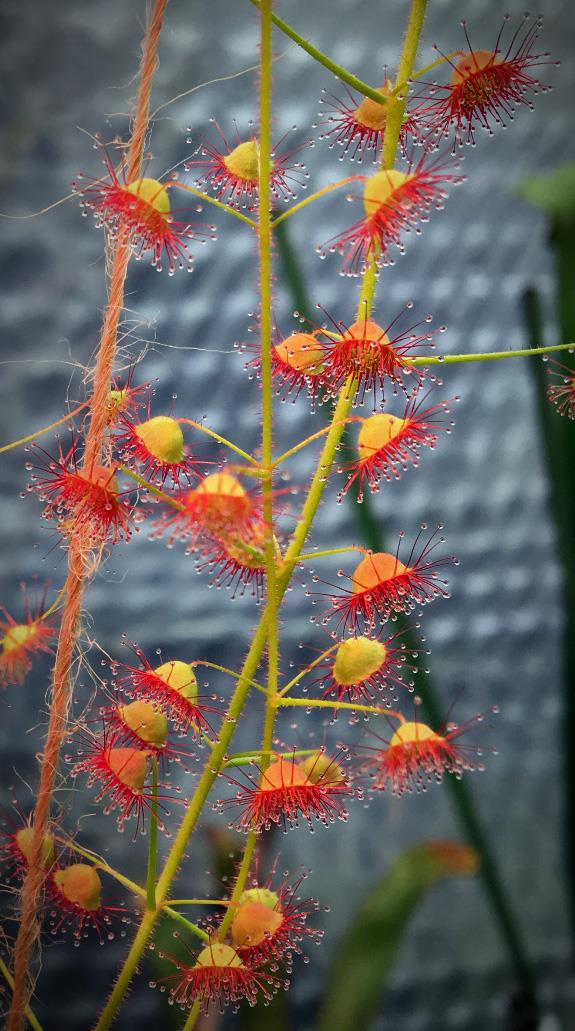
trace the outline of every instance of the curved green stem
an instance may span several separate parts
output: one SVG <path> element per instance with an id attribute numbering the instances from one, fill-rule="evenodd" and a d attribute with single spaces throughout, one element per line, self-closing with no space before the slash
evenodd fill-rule
<path id="1" fill-rule="evenodd" d="M 313 552 L 302 554 L 298 557 L 300 562 L 312 560 L 316 558 L 327 557 L 339 554 L 353 552 L 358 552 L 366 554 L 366 550 L 363 546 L 357 545 L 347 546 L 339 548 L 320 550 Z"/>
<path id="2" fill-rule="evenodd" d="M 396 79 L 396 90 L 399 84 L 408 82 L 412 74 L 426 11 L 427 0 L 412 0 L 411 7 Z M 401 95 L 398 91 L 396 103 L 391 105 L 387 114 L 383 148 L 382 147 L 381 168 L 392 168 L 395 162 L 400 133 L 404 118 L 407 100 L 407 95 Z"/>
<path id="3" fill-rule="evenodd" d="M 461 354 L 436 357 L 427 357 L 419 356 L 409 360 L 409 365 L 420 366 L 443 365 L 455 363 L 477 362 L 508 359 L 509 358 L 522 358 L 554 353 L 565 350 L 575 350 L 575 343 L 566 343 L 558 345 L 554 345 L 507 351 Z"/>
<path id="4" fill-rule="evenodd" d="M 242 674 L 216 663 L 204 660 L 194 660 L 191 664 L 192 667 L 201 666 L 214 669 L 227 674 L 234 678 L 237 681 L 241 679 L 246 679 Z M 267 689 L 254 680 L 250 680 L 248 684 L 262 693 L 267 694 Z"/>
<path id="5" fill-rule="evenodd" d="M 147 887 L 146 896 L 148 909 L 155 910 L 156 906 L 156 898 L 155 894 L 157 859 L 158 825 L 158 809 L 157 804 L 158 782 L 158 762 L 157 755 L 153 755 L 151 760 L 152 766 L 152 776 L 148 854 L 147 879 Z"/>
<path id="6" fill-rule="evenodd" d="M 121 463 L 117 463 L 117 469 L 129 477 L 160 500 L 176 508 L 181 511 L 184 510 L 184 505 L 171 496 L 164 493 L 158 488 L 151 484 L 143 477 L 127 466 Z"/>
<path id="7" fill-rule="evenodd" d="M 246 215 L 239 211 L 209 195 L 180 181 L 176 181 L 169 185 L 175 186 L 200 198 L 204 201 L 222 210 L 249 225 L 253 229 L 257 228 L 256 223 Z"/>
<path id="8" fill-rule="evenodd" d="M 276 15 L 272 14 L 273 24 L 312 57 L 335 75 L 363 95 L 384 106 L 388 102 L 383 94 L 351 73 L 346 69 L 330 59 L 320 50 L 300 35 L 288 24 Z M 263 0 L 250 0 L 254 5 L 261 9 Z"/>
<path id="9" fill-rule="evenodd" d="M 210 938 L 208 933 L 203 929 L 185 917 L 177 910 L 166 904 L 163 904 L 160 911 L 168 915 L 195 936 L 199 938 L 204 942 L 209 942 Z"/>
<path id="10" fill-rule="evenodd" d="M 380 706 L 374 706 L 352 703 L 354 702 L 342 702 L 336 699 L 332 701 L 321 699 L 299 699 L 281 697 L 277 703 L 278 707 L 302 707 L 311 709 L 314 708 L 342 709 L 381 715 L 392 718 L 398 719 L 401 723 L 405 723 L 405 717 L 397 711 Z"/>
<path id="11" fill-rule="evenodd" d="M 250 464 L 256 466 L 260 465 L 252 456 L 221 435 L 197 422 L 186 417 L 182 417 L 175 420 L 179 423 L 189 425 L 209 436 L 236 453 Z"/>
<path id="12" fill-rule="evenodd" d="M 280 215 L 271 223 L 272 229 L 279 225 L 294 214 L 301 210 L 321 197 L 353 181 L 359 180 L 364 181 L 366 176 L 360 175 L 352 175 L 329 185 L 310 195 L 305 197 L 303 200 L 292 206 Z"/>
<path id="13" fill-rule="evenodd" d="M 194 898 L 190 899 L 168 899 L 166 905 L 171 908 L 172 907 L 181 905 L 202 906 L 216 905 L 220 907 L 226 907 L 228 904 L 228 900 L 222 899 L 201 899 Z"/>
<path id="14" fill-rule="evenodd" d="M 0 446 L 0 454 L 4 453 L 19 446 L 29 443 L 66 423 L 83 410 L 89 407 L 90 402 L 88 401 L 83 403 L 70 412 L 65 416 L 47 426 L 13 442 Z"/>
<path id="15" fill-rule="evenodd" d="M 304 749 L 287 752 L 279 752 L 273 749 L 261 750 L 256 752 L 238 753 L 228 758 L 224 764 L 224 768 L 231 767 L 233 768 L 260 762 L 261 765 L 262 757 L 272 757 L 289 760 L 295 757 L 304 757 L 316 753 L 318 749 Z"/>
<path id="16" fill-rule="evenodd" d="M 271 471 L 273 458 L 272 445 L 273 425 L 271 348 L 272 344 L 271 309 L 272 304 L 271 287 L 272 282 L 270 205 L 271 137 L 272 0 L 262 0 L 260 7 L 260 153 L 259 176 L 259 242 L 260 276 L 262 413 L 262 465 Z M 266 609 L 268 665 L 267 678 L 268 697 L 266 701 L 260 765 L 262 778 L 269 763 L 275 721 L 278 672 L 278 599 L 273 528 L 273 504 L 272 479 L 271 474 L 263 481 L 263 509 L 268 532 L 266 547 L 266 576 L 267 592 Z M 228 907 L 218 931 L 219 940 L 224 940 L 232 921 L 246 882 L 258 838 L 255 831 L 250 830 Z"/>
<path id="17" fill-rule="evenodd" d="M 272 462 L 272 469 L 276 468 L 287 459 L 293 456 L 313 442 L 329 433 L 329 425 L 320 430 L 301 441 L 292 448 L 285 452 Z"/>
<path id="18" fill-rule="evenodd" d="M 341 646 L 339 641 L 323 652 L 311 663 L 307 667 L 301 671 L 287 684 L 286 684 L 278 694 L 280 698 L 284 697 L 287 693 L 311 671 L 325 659 Z"/>
<path id="19" fill-rule="evenodd" d="M 454 51 L 435 60 L 412 74 L 410 81 L 416 81 L 424 75 L 454 58 L 459 56 L 463 56 L 463 51 Z M 409 86 L 409 82 L 405 81 L 397 83 L 391 92 L 391 95 L 396 96 Z"/>
<path id="20" fill-rule="evenodd" d="M 25 1015 L 33 1031 L 43 1031 L 42 1027 L 40 1023 L 31 1008 L 29 1004 L 27 1004 L 24 1009 Z M 12 991 L 14 988 L 14 979 L 8 967 L 0 956 L 0 972 Z"/>

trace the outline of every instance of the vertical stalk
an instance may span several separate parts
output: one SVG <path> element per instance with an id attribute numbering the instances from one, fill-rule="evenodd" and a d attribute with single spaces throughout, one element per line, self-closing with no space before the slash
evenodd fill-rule
<path id="1" fill-rule="evenodd" d="M 260 7 L 260 154 L 258 190 L 259 202 L 258 223 L 259 241 L 261 331 L 262 442 L 262 464 L 267 471 L 263 484 L 263 505 L 268 534 L 266 545 L 266 574 L 267 592 L 266 607 L 268 664 L 267 683 L 269 695 L 266 701 L 261 751 L 260 767 L 262 779 L 271 760 L 271 750 L 275 720 L 278 676 L 278 607 L 276 565 L 273 535 L 273 503 L 271 467 L 273 459 L 273 421 L 271 351 L 271 275 L 272 271 L 271 250 L 271 216 L 270 199 L 271 145 L 272 0 L 262 0 Z M 250 830 L 229 903 L 218 933 L 219 938 L 223 940 L 233 919 L 236 908 L 245 886 L 258 838 L 256 831 Z M 193 1027 L 193 1023 L 186 1023 L 186 1029 Z"/>
<path id="2" fill-rule="evenodd" d="M 158 826 L 158 807 L 157 803 L 158 783 L 158 762 L 157 755 L 152 755 L 152 798 L 151 803 L 147 874 L 147 910 L 156 910 L 156 881 Z"/>
<path id="3" fill-rule="evenodd" d="M 426 11 L 427 0 L 412 0 L 401 56 L 395 83 L 396 87 L 403 83 L 408 82 L 412 74 L 424 20 Z M 397 102 L 390 107 L 387 115 L 384 142 L 382 150 L 381 165 L 383 169 L 393 167 L 395 160 L 401 127 L 405 112 L 407 101 L 407 89 L 404 95 L 398 95 Z"/>
<path id="4" fill-rule="evenodd" d="M 271 212 L 270 202 L 271 144 L 272 36 L 272 0 L 262 0 L 260 11 L 260 149 L 258 195 L 259 199 L 258 222 L 260 281 L 262 425 L 262 462 L 265 472 L 263 484 L 263 511 L 267 530 L 266 553 L 266 607 L 268 666 L 268 689 L 270 694 L 266 707 L 264 740 L 261 751 L 270 751 L 275 715 L 274 697 L 277 690 L 278 666 L 278 630 L 277 621 L 278 601 L 273 520 L 273 488 L 271 467 L 273 459 L 273 399 L 271 356 L 272 338 L 271 313 L 272 303 Z M 262 774 L 269 763 L 269 756 L 262 755 Z"/>
<path id="5" fill-rule="evenodd" d="M 21 892 L 20 922 L 14 950 L 14 990 L 8 1022 L 9 1031 L 20 1031 L 32 986 L 29 975 L 30 957 L 39 933 L 37 906 L 45 874 L 42 859 L 42 844 L 49 822 L 51 801 L 71 697 L 71 673 L 86 573 L 85 560 L 79 543 L 71 539 L 68 551 L 68 571 L 63 593 L 62 616 L 54 669 L 48 728 L 41 765 L 33 825 L 33 834 L 27 870 Z M 107 418 L 107 401 L 116 350 L 117 331 L 124 300 L 124 286 L 130 254 L 129 242 L 122 238 L 114 249 L 108 300 L 99 345 L 95 372 L 94 389 L 90 405 L 90 423 L 86 440 L 83 465 L 89 467 L 99 460 L 103 445 Z M 141 166 L 152 85 L 157 59 L 157 48 L 167 0 L 157 0 L 144 38 L 136 110 L 128 157 L 129 176 L 135 178 Z"/>

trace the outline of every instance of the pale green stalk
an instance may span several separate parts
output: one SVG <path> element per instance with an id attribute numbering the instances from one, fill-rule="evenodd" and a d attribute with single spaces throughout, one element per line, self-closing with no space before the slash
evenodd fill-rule
<path id="1" fill-rule="evenodd" d="M 42 1027 L 31 1008 L 29 1004 L 27 1004 L 24 1009 L 25 1015 L 33 1031 L 43 1031 Z M 0 972 L 11 989 L 14 990 L 14 979 L 8 967 L 0 956 Z"/>
<path id="2" fill-rule="evenodd" d="M 406 82 L 411 78 L 426 11 L 427 0 L 412 0 L 411 8 L 400 61 L 396 78 L 396 86 Z M 396 103 L 390 106 L 387 114 L 384 141 L 382 151 L 381 168 L 392 168 L 395 162 L 398 141 L 405 113 L 407 98 L 407 90 L 402 96 L 398 94 Z"/>
<path id="3" fill-rule="evenodd" d="M 474 353 L 433 357 L 420 356 L 409 360 L 409 364 L 420 366 L 443 365 L 457 363 L 478 362 L 516 358 L 522 358 L 553 353 L 559 351 L 575 349 L 575 343 L 566 343 L 562 344 L 526 349 L 494 352 Z"/>
<path id="4" fill-rule="evenodd" d="M 387 104 L 387 99 L 376 89 L 369 85 L 329 58 L 320 50 L 300 35 L 288 24 L 276 15 L 272 14 L 273 24 L 305 51 L 315 60 L 326 68 L 336 76 L 363 95 L 368 97 L 377 103 L 383 105 Z M 251 0 L 255 7 L 261 8 L 263 0 Z"/>
<path id="5" fill-rule="evenodd" d="M 152 755 L 152 785 L 151 792 L 149 840 L 148 845 L 147 888 L 146 897 L 148 910 L 156 910 L 156 897 L 155 893 L 156 883 L 158 828 L 158 808 L 157 804 L 158 782 L 158 762 L 157 755 Z"/>

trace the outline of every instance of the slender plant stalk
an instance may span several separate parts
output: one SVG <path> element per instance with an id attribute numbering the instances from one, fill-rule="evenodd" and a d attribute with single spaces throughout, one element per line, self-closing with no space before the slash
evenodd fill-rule
<path id="1" fill-rule="evenodd" d="M 59 638 L 54 668 L 48 730 L 41 765 L 29 860 L 21 894 L 20 924 L 14 951 L 14 989 L 8 1024 L 9 1031 L 17 1031 L 21 1027 L 32 986 L 29 977 L 29 961 L 39 933 L 37 913 L 38 901 L 45 874 L 42 858 L 43 841 L 49 821 L 51 801 L 71 696 L 71 671 L 81 607 L 86 566 L 80 545 L 75 539 L 71 539 L 68 552 L 68 568 Z M 117 331 L 124 300 L 124 286 L 130 254 L 129 242 L 121 237 L 114 250 L 108 301 L 103 323 L 95 372 L 93 393 L 90 404 L 90 422 L 82 465 L 89 470 L 100 459 L 108 417 L 107 401 L 116 350 Z M 167 0 L 157 0 L 145 35 L 140 70 L 140 80 L 133 128 L 128 157 L 128 182 L 137 178 L 141 167 L 153 77 L 157 61 L 158 42 Z"/>
<path id="2" fill-rule="evenodd" d="M 543 355 L 565 350 L 575 350 L 575 342 L 553 345 L 514 350 L 441 356 L 442 357 L 416 357 L 409 363 L 420 367 L 458 363 L 479 362 L 517 358 L 531 357 L 537 355 Z"/>
<path id="3" fill-rule="evenodd" d="M 33 1031 L 43 1031 L 42 1027 L 30 1006 L 26 1004 L 25 1011 L 25 1016 Z M 0 973 L 4 978 L 10 989 L 14 990 L 14 979 L 8 967 L 1 956 L 0 958 Z"/>
<path id="4" fill-rule="evenodd" d="M 89 402 L 84 402 L 75 408 L 66 415 L 58 420 L 22 438 L 4 445 L 0 447 L 0 454 L 4 453 L 17 447 L 22 446 L 35 440 L 49 432 L 58 428 L 72 419 L 89 406 Z"/>
<path id="5" fill-rule="evenodd" d="M 410 12 L 401 56 L 396 78 L 396 88 L 410 79 L 414 65 L 426 11 L 427 0 L 412 0 Z M 395 160 L 401 127 L 404 118 L 407 100 L 407 90 L 402 94 L 398 94 L 396 103 L 390 106 L 386 118 L 386 125 L 381 160 L 381 168 L 393 168 Z"/>
<path id="6" fill-rule="evenodd" d="M 156 910 L 156 896 L 155 891 L 156 885 L 158 831 L 158 807 L 157 803 L 158 785 L 158 762 L 157 755 L 152 755 L 152 781 L 151 792 L 152 796 L 150 808 L 150 821 L 148 851 L 147 882 L 147 890 L 146 897 L 148 910 Z"/>
<path id="7" fill-rule="evenodd" d="M 276 15 L 272 14 L 273 24 L 305 51 L 315 60 L 326 68 L 336 76 L 363 95 L 382 105 L 387 103 L 386 98 L 376 89 L 369 85 L 329 58 L 320 50 L 295 31 L 290 25 Z M 264 0 L 251 0 L 255 7 L 261 8 Z"/>

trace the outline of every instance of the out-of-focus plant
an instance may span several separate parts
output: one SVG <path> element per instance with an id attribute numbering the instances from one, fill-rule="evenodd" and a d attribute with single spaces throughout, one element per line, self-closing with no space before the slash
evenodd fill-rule
<path id="1" fill-rule="evenodd" d="M 448 842 L 431 842 L 415 846 L 398 857 L 382 878 L 369 893 L 341 939 L 330 975 L 318 1025 L 318 1031 L 346 1031 L 350 1028 L 367 1028 L 375 1013 L 395 961 L 408 922 L 427 892 L 438 880 L 450 876 L 476 873 L 477 855 L 467 847 Z"/>
<path id="2" fill-rule="evenodd" d="M 530 364 L 537 388 L 540 421 L 551 489 L 551 504 L 556 526 L 558 547 L 562 570 L 563 634 L 563 717 L 561 723 L 563 736 L 565 853 L 573 952 L 575 956 L 575 756 L 573 748 L 575 729 L 575 478 L 575 362 L 568 355 L 561 362 L 553 360 Z M 521 193 L 528 201 L 543 211 L 549 220 L 549 241 L 554 257 L 556 284 L 553 301 L 556 330 L 561 339 L 572 339 L 575 335 L 575 164 L 564 164 L 550 175 L 534 177 L 522 182 Z M 523 306 L 529 347 L 536 347 L 543 337 L 543 305 L 538 292 L 531 287 L 524 295 Z M 553 402 L 562 418 L 548 404 Z"/>
<path id="3" fill-rule="evenodd" d="M 346 428 L 357 430 L 357 454 L 341 482 L 341 496 L 358 486 L 358 499 L 414 467 L 451 427 L 448 401 L 429 395 L 430 371 L 456 363 L 525 357 L 524 350 L 437 356 L 429 317 L 411 324 L 405 313 L 373 317 L 378 277 L 411 230 L 417 232 L 462 179 L 457 150 L 508 119 L 511 109 L 530 104 L 549 59 L 536 51 L 541 21 L 522 22 L 504 45 L 505 24 L 489 51 L 466 46 L 415 69 L 427 0 L 411 0 L 396 76 L 375 89 L 341 68 L 272 12 L 272 0 L 254 0 L 260 27 L 259 134 L 205 143 L 175 172 L 151 179 L 144 161 L 153 78 L 167 0 L 155 0 L 145 34 L 133 128 L 128 142 L 101 148 L 104 176 L 78 176 L 74 188 L 84 209 L 104 230 L 109 296 L 86 399 L 62 420 L 74 426 L 73 446 L 52 452 L 34 444 L 30 457 L 30 493 L 37 495 L 66 555 L 67 576 L 52 603 L 29 604 L 24 619 L 4 614 L 0 674 L 5 685 L 22 681 L 38 651 L 56 651 L 34 811 L 7 833 L 4 851 L 19 889 L 19 926 L 6 978 L 13 990 L 9 1031 L 28 1021 L 41 922 L 57 932 L 70 925 L 77 939 L 90 932 L 106 939 L 119 916 L 106 899 L 108 878 L 122 885 L 133 905 L 137 927 L 95 1029 L 111 1027 L 161 921 L 179 923 L 182 952 L 165 947 L 171 971 L 160 986 L 185 1013 L 185 1031 L 195 1028 L 202 1009 L 270 1001 L 288 982 L 294 956 L 320 935 L 313 925 L 316 902 L 302 896 L 302 877 L 266 869 L 257 851 L 271 828 L 345 821 L 352 800 L 386 790 L 398 795 L 483 766 L 482 713 L 461 724 L 420 720 L 412 695 L 419 657 L 387 624 L 448 593 L 441 526 L 387 552 L 330 541 L 328 549 L 304 551 Z M 147 259 L 158 269 L 192 269 L 194 244 L 214 232 L 191 213 L 198 197 L 250 233 L 258 247 L 259 347 L 246 366 L 261 389 L 261 447 L 254 455 L 193 418 L 156 411 L 151 387 L 120 376 L 116 362 L 126 277 L 132 257 Z M 146 518 L 154 535 L 185 546 L 214 585 L 251 595 L 261 614 L 241 670 L 195 658 L 150 660 L 136 644 L 128 660 L 113 659 L 94 714 L 71 720 L 71 698 L 88 649 L 81 618 L 84 589 L 120 541 L 126 543 Z M 334 236 L 318 249 L 325 256 L 341 254 L 341 271 L 361 281 L 354 312 L 338 312 L 307 331 L 277 336 L 273 328 L 273 238 L 278 226 L 327 194 L 351 185 L 361 206 L 355 223 L 334 225 Z M 308 176 L 297 154 L 271 142 L 272 28 L 274 24 L 358 93 L 325 112 L 319 134 L 351 157 L 373 159 L 377 170 L 341 179 L 293 204 Z M 53 801 L 65 743 L 75 785 L 87 784 L 122 827 L 130 820 L 149 837 L 146 883 L 133 880 L 129 851 L 122 871 L 69 835 Z M 217 898 L 176 898 L 175 879 L 190 865 L 194 835 L 210 800 L 247 836 L 232 887 Z M 292 676 L 280 663 L 280 614 L 295 572 L 337 554 L 349 562 L 355 563 L 322 593 L 313 572 L 308 595 L 321 653 Z M 331 422 L 281 455 L 274 450 L 274 398 L 300 394 L 330 407 Z M 338 749 L 299 746 L 289 720 L 292 712 L 351 718 L 351 728 Z M 319 455 L 300 506 L 279 487 L 279 477 L 292 456 L 319 443 Z M 203 759 L 202 770 L 175 820 L 168 767 Z M 248 752 L 231 752 L 234 733 L 251 697 L 261 700 L 261 731 Z M 207 669 L 233 687 L 227 699 L 203 695 L 198 681 Z M 202 435 L 215 449 L 210 467 L 191 442 Z M 174 838 L 159 870 L 158 839 L 165 831 Z M 356 717 L 371 717 L 369 734 L 357 735 Z M 3 450 L 40 438 L 46 427 Z M 402 896 L 398 884 L 391 892 L 399 909 Z M 272 219 L 272 201 L 287 208 Z M 357 414 L 370 401 L 373 414 Z"/>

